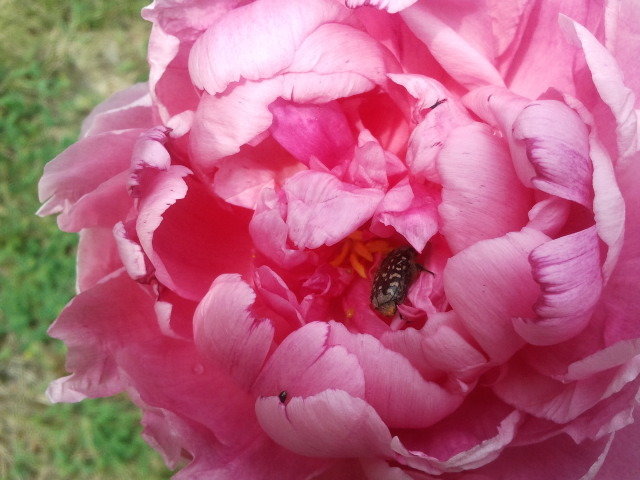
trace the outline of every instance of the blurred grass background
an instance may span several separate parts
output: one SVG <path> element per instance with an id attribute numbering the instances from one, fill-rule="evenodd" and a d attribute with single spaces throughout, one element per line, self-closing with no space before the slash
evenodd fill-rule
<path id="1" fill-rule="evenodd" d="M 139 413 L 124 396 L 86 401 L 76 404 L 49 405 L 44 395 L 47 383 L 64 374 L 64 345 L 47 337 L 45 331 L 74 293 L 74 262 L 76 235 L 59 232 L 53 218 L 40 219 L 34 215 L 38 207 L 36 186 L 44 164 L 76 140 L 82 118 L 98 103 L 112 93 L 147 77 L 145 56 L 149 24 L 140 18 L 139 12 L 148 0 L 0 0 L 0 479 L 16 480 L 37 479 L 166 479 L 170 476 L 159 455 L 144 443 L 140 436 Z"/>

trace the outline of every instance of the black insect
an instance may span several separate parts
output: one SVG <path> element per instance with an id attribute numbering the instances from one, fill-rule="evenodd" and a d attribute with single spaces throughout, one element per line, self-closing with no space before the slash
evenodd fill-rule
<path id="1" fill-rule="evenodd" d="M 279 393 L 278 397 L 280 401 L 280 402 L 284 404 L 286 402 L 288 394 L 287 392 L 283 390 Z"/>
<path id="2" fill-rule="evenodd" d="M 417 255 L 416 250 L 409 246 L 404 246 L 392 250 L 383 260 L 374 278 L 371 294 L 371 303 L 375 310 L 387 317 L 394 317 L 397 311 L 397 306 L 403 302 L 408 292 L 408 289 L 420 270 L 434 274 L 414 261 Z"/>

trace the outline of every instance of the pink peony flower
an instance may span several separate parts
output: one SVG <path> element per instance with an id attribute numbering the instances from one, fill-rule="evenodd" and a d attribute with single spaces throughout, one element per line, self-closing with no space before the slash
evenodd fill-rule
<path id="1" fill-rule="evenodd" d="M 602 2 L 391 0 L 157 0 L 142 12 L 153 25 L 149 46 L 150 81 L 116 94 L 94 110 L 84 124 L 80 140 L 47 165 L 40 185 L 41 215 L 57 213 L 61 230 L 79 232 L 77 294 L 49 331 L 68 345 L 68 376 L 50 384 L 50 400 L 71 402 L 127 391 L 143 412 L 144 436 L 172 468 L 189 461 L 175 479 L 390 479 L 497 480 L 638 479 L 640 425 L 632 422 L 640 386 L 640 172 L 636 97 L 640 92 L 640 8 L 634 0 Z M 391 249 L 410 246 L 407 250 L 378 273 L 379 265 Z"/>

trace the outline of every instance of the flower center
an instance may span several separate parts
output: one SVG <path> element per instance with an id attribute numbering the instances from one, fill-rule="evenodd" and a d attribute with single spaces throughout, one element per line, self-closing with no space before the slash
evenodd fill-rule
<path id="1" fill-rule="evenodd" d="M 362 231 L 355 231 L 346 238 L 338 254 L 329 262 L 333 267 L 349 266 L 363 278 L 367 278 L 367 269 L 374 260 L 374 254 L 378 253 L 385 254 L 394 249 L 387 240 L 379 239 L 364 240 Z M 365 266 L 368 262 L 369 266 Z"/>

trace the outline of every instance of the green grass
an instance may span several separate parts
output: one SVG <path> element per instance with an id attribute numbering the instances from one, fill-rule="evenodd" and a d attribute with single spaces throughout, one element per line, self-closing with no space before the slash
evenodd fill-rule
<path id="1" fill-rule="evenodd" d="M 73 297 L 76 235 L 59 232 L 53 218 L 40 219 L 34 214 L 38 207 L 36 186 L 44 164 L 76 139 L 82 118 L 98 103 L 112 93 L 137 81 L 145 81 L 147 74 L 145 54 L 149 25 L 139 17 L 140 8 L 149 2 L 134 0 L 0 0 L 0 167 L 0 479 L 161 479 L 170 477 L 159 456 L 140 439 L 139 411 L 123 396 L 107 399 L 90 400 L 71 405 L 49 405 L 43 392 L 51 380 L 64 375 L 64 348 L 61 343 L 48 338 L 45 331 L 61 309 Z"/>

